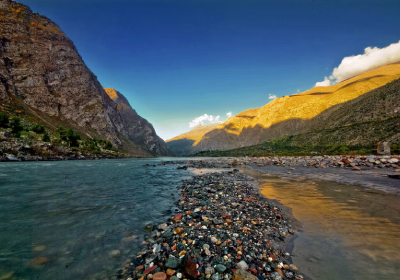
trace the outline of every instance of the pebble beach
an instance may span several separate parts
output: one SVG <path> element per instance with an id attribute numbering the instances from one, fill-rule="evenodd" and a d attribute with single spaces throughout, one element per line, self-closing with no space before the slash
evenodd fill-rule
<path id="1" fill-rule="evenodd" d="M 180 190 L 181 197 L 176 203 L 177 208 L 174 216 L 164 223 L 157 225 L 150 225 L 151 235 L 143 244 L 143 249 L 125 266 L 118 273 L 117 279 L 148 279 L 161 280 L 198 279 L 227 280 L 231 279 L 240 280 L 272 279 L 276 280 L 285 279 L 304 279 L 298 267 L 291 262 L 290 253 L 286 252 L 285 247 L 294 233 L 291 221 L 280 209 L 261 195 L 252 178 L 245 175 L 234 169 L 234 171 L 201 174 L 183 181 Z M 218 167 L 214 164 L 209 162 L 202 167 Z M 200 167 L 202 163 L 197 162 L 195 166 Z"/>

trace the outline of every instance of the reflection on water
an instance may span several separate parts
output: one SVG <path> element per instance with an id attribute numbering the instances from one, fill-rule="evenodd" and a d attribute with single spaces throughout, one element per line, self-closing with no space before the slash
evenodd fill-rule
<path id="1" fill-rule="evenodd" d="M 302 272 L 314 279 L 400 279 L 400 196 L 358 186 L 342 184 L 330 181 L 302 179 L 284 179 L 273 176 L 247 171 L 259 181 L 262 193 L 270 199 L 274 199 L 291 208 L 294 216 L 303 224 L 303 228 L 294 242 L 293 259 L 295 264 L 302 268 Z"/>

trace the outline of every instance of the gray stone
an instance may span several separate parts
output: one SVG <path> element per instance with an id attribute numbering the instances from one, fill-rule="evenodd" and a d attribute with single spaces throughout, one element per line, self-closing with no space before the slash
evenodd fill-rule
<path id="1" fill-rule="evenodd" d="M 174 257 L 169 257 L 166 262 L 165 265 L 167 268 L 176 269 L 179 267 L 180 263 L 179 264 L 179 259 L 178 259 Z"/>
<path id="2" fill-rule="evenodd" d="M 243 261 L 241 261 L 237 264 L 237 268 L 245 271 L 249 268 L 247 263 L 246 262 L 242 260 Z"/>

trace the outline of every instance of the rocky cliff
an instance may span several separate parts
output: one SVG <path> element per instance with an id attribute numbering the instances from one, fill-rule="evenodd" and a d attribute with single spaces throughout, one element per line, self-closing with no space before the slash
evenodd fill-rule
<path id="1" fill-rule="evenodd" d="M 259 144 L 265 141 L 278 139 L 284 136 L 293 135 L 312 131 L 317 125 L 320 129 L 328 124 L 321 118 L 317 118 L 311 122 L 309 121 L 333 106 L 343 104 L 377 88 L 379 88 L 400 77 L 400 64 L 391 64 L 364 73 L 332 86 L 326 87 L 316 87 L 302 93 L 278 98 L 260 108 L 247 110 L 229 119 L 212 130 L 205 133 L 201 136 L 197 135 L 201 140 L 184 149 L 187 154 L 192 154 L 200 151 L 213 150 L 226 150 Z M 176 153 L 179 140 L 182 136 L 178 136 L 170 140 L 167 140 L 169 147 Z M 362 114 L 364 108 L 353 108 Z M 390 116 L 390 112 L 382 111 L 385 115 Z M 191 135 L 185 135 L 187 139 Z M 400 102 L 396 102 L 398 107 Z"/>
<path id="2" fill-rule="evenodd" d="M 48 129 L 54 129 L 58 126 L 72 127 L 86 137 L 104 139 L 110 141 L 114 146 L 138 156 L 149 156 L 146 152 L 128 139 L 131 134 L 130 127 L 126 128 L 123 118 L 118 110 L 117 105 L 107 94 L 95 76 L 85 64 L 82 59 L 72 41 L 60 30 L 59 26 L 47 18 L 31 11 L 27 6 L 8 0 L 0 0 L 0 112 L 4 106 L 15 108 L 36 122 L 44 124 Z"/>
<path id="3" fill-rule="evenodd" d="M 108 95 L 117 105 L 117 109 L 121 115 L 123 124 L 129 140 L 130 140 L 137 145 L 147 152 L 153 155 L 166 155 L 170 156 L 174 155 L 168 148 L 166 144 L 156 133 L 152 125 L 145 119 L 138 115 L 134 109 L 130 105 L 127 99 L 119 92 L 112 88 L 104 89 Z"/>

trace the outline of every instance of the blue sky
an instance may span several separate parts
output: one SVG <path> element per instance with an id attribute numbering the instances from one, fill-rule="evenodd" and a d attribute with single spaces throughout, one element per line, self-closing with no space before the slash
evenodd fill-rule
<path id="1" fill-rule="evenodd" d="M 361 54 L 367 46 L 382 48 L 400 41 L 400 0 L 329 1 L 315 0 L 279 0 L 275 1 L 261 0 L 182 0 L 178 1 L 158 0 L 20 0 L 34 11 L 51 18 L 72 39 L 83 59 L 104 87 L 112 87 L 124 94 L 137 112 L 153 124 L 157 132 L 165 140 L 189 130 L 189 123 L 195 118 L 205 114 L 217 116 L 224 120 L 228 112 L 235 114 L 250 108 L 260 107 L 269 102 L 271 94 L 279 97 L 307 90 L 331 74 L 333 69 L 339 65 L 344 57 Z"/>

